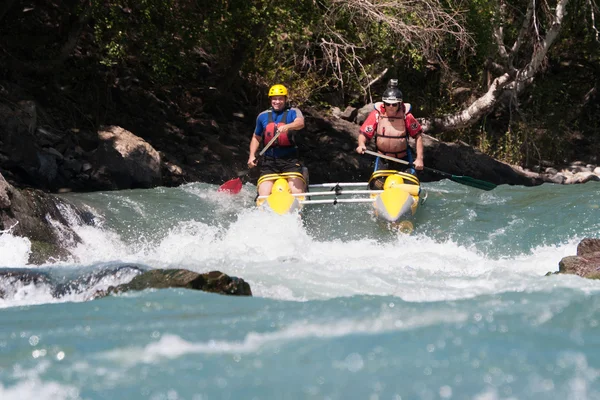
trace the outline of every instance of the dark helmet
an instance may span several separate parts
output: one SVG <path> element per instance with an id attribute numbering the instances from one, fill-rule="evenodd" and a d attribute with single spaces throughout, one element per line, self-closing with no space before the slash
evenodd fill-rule
<path id="1" fill-rule="evenodd" d="M 402 102 L 403 97 L 402 93 L 398 88 L 398 79 L 390 79 L 387 89 L 384 92 L 382 98 L 383 102 L 390 104 L 394 104 Z"/>

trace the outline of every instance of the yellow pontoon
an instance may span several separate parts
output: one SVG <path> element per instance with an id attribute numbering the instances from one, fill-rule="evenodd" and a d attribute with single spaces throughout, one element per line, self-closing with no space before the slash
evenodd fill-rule
<path id="1" fill-rule="evenodd" d="M 409 220 L 416 213 L 418 206 L 424 202 L 426 195 L 422 191 L 418 178 L 412 174 L 391 170 L 380 170 L 373 173 L 368 182 L 352 183 L 329 183 L 309 185 L 309 191 L 304 193 L 292 194 L 287 181 L 291 174 L 273 174 L 262 177 L 258 183 L 268 180 L 273 180 L 274 182 L 271 194 L 267 196 L 258 196 L 256 202 L 258 206 L 268 208 L 279 214 L 286 214 L 300 209 L 306 205 L 315 204 L 370 203 L 377 217 L 392 223 L 405 223 L 412 231 L 412 224 Z M 302 174 L 291 173 L 296 177 L 300 177 L 304 181 Z"/>

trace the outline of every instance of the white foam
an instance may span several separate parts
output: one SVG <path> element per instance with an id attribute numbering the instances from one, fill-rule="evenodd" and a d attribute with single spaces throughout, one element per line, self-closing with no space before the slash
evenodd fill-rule
<path id="1" fill-rule="evenodd" d="M 79 389 L 72 386 L 58 383 L 54 381 L 43 381 L 39 376 L 52 367 L 48 360 L 43 360 L 36 365 L 33 369 L 23 370 L 18 365 L 14 367 L 13 374 L 14 378 L 19 379 L 17 383 L 11 386 L 5 386 L 0 382 L 0 399 L 5 400 L 21 400 L 26 399 L 49 400 L 77 400 L 81 399 Z"/>
<path id="2" fill-rule="evenodd" d="M 560 258 L 575 253 L 577 244 L 581 238 L 575 237 L 567 243 L 537 247 L 525 254 L 514 254 L 504 257 L 490 257 L 473 245 L 461 245 L 449 240 L 436 239 L 421 235 L 398 235 L 396 241 L 389 235 L 380 240 L 368 239 L 352 240 L 347 236 L 336 234 L 336 238 L 316 238 L 310 235 L 298 215 L 281 216 L 249 206 L 222 220 L 222 224 L 190 220 L 177 222 L 171 229 L 142 233 L 138 239 L 125 239 L 107 227 L 82 225 L 74 227 L 82 242 L 72 246 L 73 259 L 55 265 L 77 268 L 98 263 L 130 263 L 159 268 L 184 268 L 199 272 L 216 270 L 245 279 L 251 285 L 254 296 L 301 301 L 358 295 L 396 296 L 408 301 L 421 302 L 470 298 L 481 295 L 517 291 L 546 291 L 558 286 L 593 292 L 598 290 L 600 282 L 579 280 L 568 276 L 544 278 L 545 273 L 557 271 Z M 252 195 L 243 191 L 240 198 L 196 185 L 188 185 L 181 189 L 189 195 L 210 199 L 221 211 L 230 213 Z M 2 251 L 3 264 L 23 265 L 29 248 L 27 240 L 4 234 L 0 238 L 0 245 L 11 246 L 7 256 Z M 363 215 L 360 211 L 348 209 L 348 213 L 311 215 L 325 223 L 336 223 L 340 231 L 353 229 L 356 216 Z M 500 236 L 506 236 L 506 228 L 499 228 L 489 234 L 490 246 Z M 509 225 L 520 223 L 514 215 Z M 494 196 L 486 194 L 485 199 L 492 201 Z M 340 214 L 345 218 L 340 226 Z"/>
<path id="3" fill-rule="evenodd" d="M 155 363 L 163 359 L 173 359 L 188 354 L 198 353 L 205 354 L 244 354 L 258 352 L 267 348 L 286 343 L 311 338 L 334 338 L 355 335 L 375 334 L 394 331 L 402 331 L 444 323 L 450 323 L 463 322 L 468 318 L 467 314 L 459 312 L 428 311 L 413 315 L 405 315 L 384 310 L 376 318 L 344 319 L 333 322 L 328 320 L 321 323 L 314 321 L 299 321 L 279 330 L 263 333 L 252 332 L 247 334 L 243 340 L 237 341 L 211 340 L 207 342 L 195 343 L 187 341 L 176 335 L 165 334 L 157 341 L 149 344 L 143 348 L 135 347 L 113 350 L 99 355 L 100 358 L 113 360 L 124 365 L 129 366 L 141 363 Z"/>
<path id="4" fill-rule="evenodd" d="M 77 400 L 81 399 L 79 390 L 73 386 L 61 384 L 56 382 L 42 382 L 39 378 L 20 381 L 16 385 L 4 387 L 0 382 L 0 398 L 3 400 L 21 400 L 25 399 L 48 400 Z"/>
<path id="5" fill-rule="evenodd" d="M 166 233 L 128 244 L 110 230 L 86 226 L 75 228 L 84 242 L 75 246 L 73 251 L 78 261 L 95 262 L 119 262 L 136 263 L 163 268 L 184 268 L 200 272 L 220 270 L 228 274 L 244 278 L 251 286 L 255 296 L 302 301 L 360 294 L 397 296 L 407 301 L 430 301 L 463 299 L 488 294 L 517 291 L 550 290 L 557 285 L 589 291 L 598 291 L 600 283 L 589 281 L 582 282 L 570 276 L 559 279 L 544 278 L 545 273 L 557 271 L 560 258 L 575 253 L 579 238 L 574 238 L 566 244 L 536 247 L 527 254 L 513 255 L 496 259 L 488 257 L 473 246 L 466 247 L 449 240 L 441 242 L 425 236 L 399 234 L 396 241 L 380 242 L 371 239 L 359 240 L 318 240 L 310 237 L 297 215 L 281 216 L 255 209 L 247 209 L 239 213 L 238 219 L 229 226 L 213 226 L 202 222 L 186 221 L 180 222 Z"/>
<path id="6" fill-rule="evenodd" d="M 8 232 L 0 231 L 0 267 L 22 267 L 26 265 L 31 251 L 31 241 L 27 238 L 15 236 Z"/>

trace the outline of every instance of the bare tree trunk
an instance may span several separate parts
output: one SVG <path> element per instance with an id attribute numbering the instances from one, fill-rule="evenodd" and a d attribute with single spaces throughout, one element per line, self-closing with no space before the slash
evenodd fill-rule
<path id="1" fill-rule="evenodd" d="M 429 119 L 423 122 L 423 130 L 428 133 L 434 132 L 439 133 L 468 127 L 473 125 L 482 117 L 491 111 L 508 95 L 518 96 L 528 86 L 534 81 L 535 76 L 540 70 L 547 54 L 560 32 L 569 0 L 558 0 L 552 21 L 544 37 L 537 42 L 531 43 L 533 51 L 529 60 L 521 69 L 512 68 L 513 59 L 524 43 L 528 33 L 526 29 L 522 29 L 519 36 L 509 50 L 504 44 L 502 26 L 497 27 L 495 34 L 496 39 L 499 45 L 499 53 L 506 62 L 505 68 L 507 72 L 505 72 L 493 80 L 486 93 L 479 98 L 468 107 L 457 114 L 447 115 L 442 117 Z M 522 26 L 536 27 L 534 7 L 536 1 L 531 1 Z M 531 40 L 535 41 L 538 39 L 535 35 Z M 501 66 L 493 64 L 496 69 Z"/>

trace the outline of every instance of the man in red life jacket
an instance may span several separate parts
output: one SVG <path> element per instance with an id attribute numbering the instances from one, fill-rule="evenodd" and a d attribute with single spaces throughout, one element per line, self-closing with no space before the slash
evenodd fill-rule
<path id="1" fill-rule="evenodd" d="M 376 148 L 379 153 L 408 161 L 414 170 L 409 172 L 413 173 L 423 169 L 423 152 L 422 127 L 410 112 L 410 105 L 403 102 L 402 93 L 397 86 L 399 82 L 395 79 L 391 79 L 382 97 L 383 103 L 375 103 L 375 109 L 369 115 L 361 127 L 356 150 L 359 154 L 364 154 L 367 141 L 375 137 Z M 388 164 L 384 159 L 376 158 L 375 170 L 386 169 L 399 169 L 396 167 L 390 168 Z M 416 145 L 416 156 L 409 145 L 409 137 L 415 139 Z"/>
<path id="2" fill-rule="evenodd" d="M 260 113 L 257 118 L 255 130 L 251 138 L 248 165 L 251 169 L 259 164 L 256 155 L 261 143 L 266 146 L 277 133 L 281 132 L 278 137 L 265 152 L 260 164 L 260 177 L 270 174 L 296 173 L 299 175 L 288 177 L 288 182 L 292 193 L 301 193 L 305 191 L 305 182 L 302 176 L 302 166 L 298 159 L 298 150 L 294 138 L 294 133 L 304 128 L 304 120 L 302 112 L 297 108 L 289 106 L 287 102 L 288 94 L 287 88 L 279 83 L 270 88 L 269 93 L 271 108 Z M 258 187 L 258 196 L 270 195 L 274 180 L 263 180 Z"/>

